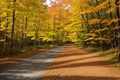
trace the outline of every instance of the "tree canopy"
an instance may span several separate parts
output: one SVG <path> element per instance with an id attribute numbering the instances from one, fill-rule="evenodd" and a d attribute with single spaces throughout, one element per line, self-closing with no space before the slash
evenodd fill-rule
<path id="1" fill-rule="evenodd" d="M 67 42 L 73 42 L 77 45 L 82 46 L 89 46 L 96 47 L 100 48 L 101 52 L 104 48 L 115 48 L 120 49 L 120 4 L 119 6 L 120 2 L 119 0 L 51 0 L 49 1 L 50 3 L 48 7 L 45 3 L 46 0 L 0 0 L 0 39 L 1 51 L 6 52 L 6 51 L 11 52 L 15 52 L 28 47 L 31 45 L 34 45 L 34 48 L 43 44 L 43 43 L 56 45 L 57 44 L 63 44 Z"/>

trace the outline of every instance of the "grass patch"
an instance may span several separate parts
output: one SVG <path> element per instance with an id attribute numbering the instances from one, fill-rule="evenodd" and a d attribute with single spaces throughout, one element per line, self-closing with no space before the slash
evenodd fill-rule
<path id="1" fill-rule="evenodd" d="M 103 57 L 101 56 L 107 56 L 113 54 L 114 54 L 114 50 L 109 49 L 111 50 L 106 50 L 102 52 L 100 52 L 99 56 Z"/>
<path id="2" fill-rule="evenodd" d="M 88 46 L 90 47 L 79 47 L 82 49 L 93 52 L 99 51 L 99 49 L 94 47 Z"/>
<path id="3" fill-rule="evenodd" d="M 118 49 L 108 49 L 110 50 L 106 50 L 102 52 L 99 52 L 98 56 L 103 57 L 107 60 L 112 62 L 119 63 L 120 63 L 119 58 L 119 53 L 120 53 Z"/>

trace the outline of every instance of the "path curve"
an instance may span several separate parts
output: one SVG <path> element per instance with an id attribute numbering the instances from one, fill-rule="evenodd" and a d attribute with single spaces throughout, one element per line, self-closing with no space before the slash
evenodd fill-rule
<path id="1" fill-rule="evenodd" d="M 62 47 L 55 48 L 42 53 L 36 55 L 29 58 L 27 58 L 21 61 L 8 66 L 3 68 L 0 68 L 0 80 L 38 80 L 36 79 L 40 80 L 40 79 L 43 75 L 47 68 L 56 56 L 66 48 L 66 46 L 60 46 Z"/>

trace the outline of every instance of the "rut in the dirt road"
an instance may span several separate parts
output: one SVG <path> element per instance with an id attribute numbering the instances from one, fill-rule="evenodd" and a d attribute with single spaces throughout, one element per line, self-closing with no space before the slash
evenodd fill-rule
<path id="1" fill-rule="evenodd" d="M 96 56 L 96 53 L 91 53 L 75 47 L 71 46 L 70 46 L 62 52 L 55 60 L 49 68 L 42 79 L 43 80 L 120 80 L 120 71 L 118 69 L 113 63 L 105 61 L 105 60 L 101 58 Z"/>
<path id="2" fill-rule="evenodd" d="M 45 71 L 49 65 L 58 54 L 66 48 L 66 46 L 60 46 L 62 47 L 55 48 L 42 53 L 36 55 L 29 58 L 24 59 L 24 60 L 14 64 L 8 66 L 4 68 L 0 68 L 0 80 L 34 80 L 38 79 L 40 80 L 43 75 Z"/>

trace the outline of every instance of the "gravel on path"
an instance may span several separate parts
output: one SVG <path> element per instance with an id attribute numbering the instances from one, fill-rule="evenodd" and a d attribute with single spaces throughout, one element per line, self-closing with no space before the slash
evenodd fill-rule
<path id="1" fill-rule="evenodd" d="M 57 57 L 49 67 L 47 71 L 45 73 L 43 78 L 41 79 L 44 80 L 120 80 L 120 70 L 111 62 L 106 61 L 102 58 L 96 56 L 96 53 L 91 53 L 75 47 L 71 46 L 70 46 L 66 49 L 59 55 Z"/>
<path id="2" fill-rule="evenodd" d="M 29 58 L 27 58 L 19 62 L 17 62 L 6 67 L 2 68 L 0 68 L 0 80 L 35 80 L 39 79 L 40 80 L 47 68 L 56 56 L 66 48 L 66 46 L 60 46 L 62 47 L 55 48 L 39 54 L 33 56 Z"/>

